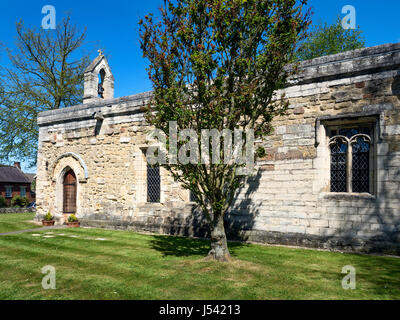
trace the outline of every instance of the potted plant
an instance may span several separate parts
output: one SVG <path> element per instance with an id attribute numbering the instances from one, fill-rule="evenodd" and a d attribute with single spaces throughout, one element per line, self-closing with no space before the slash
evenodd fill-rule
<path id="1" fill-rule="evenodd" d="M 44 219 L 42 221 L 43 226 L 53 226 L 55 222 L 54 217 L 51 215 L 50 210 L 44 217 Z"/>
<path id="2" fill-rule="evenodd" d="M 80 223 L 75 215 L 76 214 L 71 214 L 68 218 L 67 226 L 70 227 L 79 227 L 80 225 Z"/>

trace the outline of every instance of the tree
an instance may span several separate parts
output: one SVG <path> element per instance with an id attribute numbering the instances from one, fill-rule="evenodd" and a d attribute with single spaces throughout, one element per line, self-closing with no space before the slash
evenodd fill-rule
<path id="1" fill-rule="evenodd" d="M 86 31 L 80 32 L 76 26 L 71 25 L 69 16 L 57 26 L 56 30 L 30 29 L 21 22 L 17 23 L 16 29 L 17 37 L 15 51 L 7 49 L 11 67 L 0 67 L 0 160 L 9 161 L 13 158 L 29 159 L 32 166 L 36 163 L 38 132 L 38 127 L 36 122 L 38 113 L 42 111 L 57 109 L 81 103 L 83 95 L 83 73 L 85 68 L 89 63 L 89 56 L 85 55 L 80 58 L 76 58 L 78 49 L 83 46 Z"/>
<path id="2" fill-rule="evenodd" d="M 309 35 L 300 45 L 297 55 L 297 59 L 300 61 L 342 52 L 363 48 L 365 47 L 365 39 L 362 34 L 363 32 L 359 29 L 344 29 L 342 26 L 342 21 L 340 17 L 338 17 L 336 23 L 329 25 L 326 23 L 320 23 L 312 28 Z"/>
<path id="3" fill-rule="evenodd" d="M 307 1 L 285 0 L 179 0 L 175 6 L 170 0 L 160 9 L 161 17 L 155 22 L 152 13 L 139 22 L 140 26 L 141 47 L 145 58 L 149 60 L 148 74 L 153 86 L 153 98 L 147 109 L 146 118 L 149 124 L 164 133 L 170 157 L 174 137 L 170 132 L 169 121 L 176 121 L 176 130 L 193 129 L 199 137 L 203 129 L 217 129 L 220 133 L 225 129 L 253 129 L 256 140 L 272 132 L 271 122 L 275 115 L 284 115 L 288 103 L 283 99 L 274 99 L 274 92 L 286 84 L 290 71 L 286 66 L 293 58 L 297 42 L 301 39 L 309 23 L 309 12 L 303 12 Z M 211 248 L 207 258 L 225 261 L 230 259 L 224 224 L 224 216 L 234 199 L 236 191 L 244 184 L 245 178 L 240 172 L 244 164 L 234 162 L 204 163 L 200 161 L 186 164 L 169 162 L 162 164 L 183 187 L 190 190 L 210 226 Z M 229 159 L 230 152 L 221 147 L 218 151 L 211 151 L 210 158 Z M 194 151 L 202 160 L 204 155 L 199 138 Z M 178 147 L 184 147 L 187 141 L 180 136 Z"/>
<path id="4" fill-rule="evenodd" d="M 0 195 L 0 208 L 3 208 L 7 206 L 6 203 L 6 201 L 4 197 Z"/>

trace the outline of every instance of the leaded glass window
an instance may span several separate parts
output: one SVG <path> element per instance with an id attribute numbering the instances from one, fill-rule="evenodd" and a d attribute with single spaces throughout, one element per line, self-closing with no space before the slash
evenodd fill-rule
<path id="1" fill-rule="evenodd" d="M 331 173 L 330 192 L 343 192 L 366 193 L 371 192 L 371 158 L 372 136 L 372 131 L 371 127 L 363 126 L 357 127 L 335 127 L 330 130 L 331 136 L 329 144 L 331 153 Z"/>
<path id="2" fill-rule="evenodd" d="M 160 170 L 159 166 L 156 166 L 152 167 L 149 163 L 147 166 L 147 202 L 156 203 L 160 202 L 160 186 L 161 182 L 160 175 Z"/>
<path id="3" fill-rule="evenodd" d="M 352 191 L 360 193 L 369 192 L 370 188 L 370 165 L 369 161 L 370 157 L 370 141 L 363 136 L 359 136 L 352 142 Z"/>
<path id="4" fill-rule="evenodd" d="M 347 143 L 344 143 L 342 139 L 334 139 L 331 145 L 331 192 L 346 192 L 346 161 L 347 147 Z"/>

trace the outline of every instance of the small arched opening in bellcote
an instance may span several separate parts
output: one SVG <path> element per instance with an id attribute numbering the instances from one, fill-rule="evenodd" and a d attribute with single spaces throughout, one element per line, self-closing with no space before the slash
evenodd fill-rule
<path id="1" fill-rule="evenodd" d="M 100 50 L 99 52 L 99 56 L 86 68 L 84 76 L 84 92 L 83 103 L 91 103 L 114 98 L 114 78 L 106 58 Z"/>
<path id="2" fill-rule="evenodd" d="M 102 99 L 104 99 L 104 87 L 105 73 L 104 69 L 101 69 L 98 76 L 98 97 Z"/>

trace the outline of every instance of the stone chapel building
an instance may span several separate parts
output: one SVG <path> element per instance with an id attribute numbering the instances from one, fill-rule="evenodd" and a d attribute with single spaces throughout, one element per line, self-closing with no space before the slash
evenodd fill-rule
<path id="1" fill-rule="evenodd" d="M 371 252 L 400 253 L 400 44 L 388 44 L 314 59 L 301 64 L 300 72 L 283 91 L 291 102 L 287 116 L 274 118 L 275 132 L 262 142 L 268 154 L 257 162 L 255 174 L 247 179 L 246 188 L 241 190 L 226 219 L 228 238 L 260 242 Z M 76 213 L 82 225 L 192 236 L 207 236 L 208 229 L 191 199 L 190 193 L 177 185 L 163 168 L 152 168 L 147 165 L 145 154 L 147 146 L 146 137 L 149 128 L 144 119 L 142 107 L 151 96 L 150 92 L 119 98 L 113 98 L 114 79 L 105 57 L 101 53 L 85 71 L 83 105 L 39 113 L 39 141 L 37 184 L 37 220 L 49 211 L 56 217 L 58 224 L 62 224 L 70 213 Z"/>

